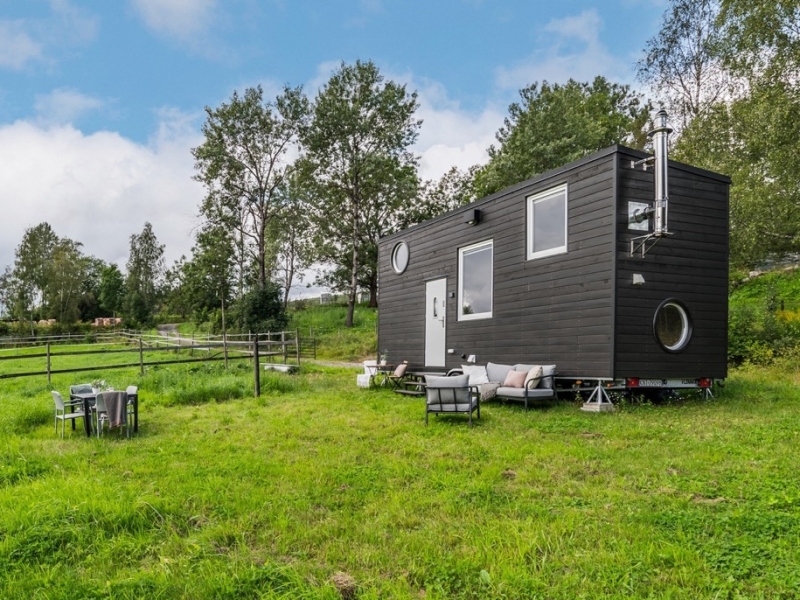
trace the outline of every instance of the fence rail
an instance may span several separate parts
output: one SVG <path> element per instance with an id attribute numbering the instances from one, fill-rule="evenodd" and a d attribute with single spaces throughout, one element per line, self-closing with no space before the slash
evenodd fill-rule
<path id="1" fill-rule="evenodd" d="M 0 348 L 0 372 L 5 361 L 21 361 L 45 358 L 45 370 L 10 373 L 0 373 L 0 379 L 37 376 L 46 376 L 49 384 L 53 374 L 72 373 L 138 367 L 143 376 L 146 367 L 200 362 L 225 361 L 226 368 L 229 360 L 250 360 L 254 366 L 254 385 L 257 396 L 260 392 L 260 362 L 262 358 L 272 362 L 280 360 L 283 364 L 300 363 L 301 358 L 316 357 L 316 345 L 314 339 L 302 343 L 297 331 L 268 332 L 255 334 L 215 336 L 207 335 L 188 338 L 178 335 L 168 336 L 152 335 L 128 331 L 120 331 L 95 343 L 132 346 L 123 348 L 87 349 L 63 351 L 64 347 L 91 346 L 96 344 L 68 344 L 64 336 L 51 336 L 45 339 L 37 338 L 38 345 L 17 346 L 16 349 L 33 350 L 33 352 L 9 354 L 9 348 Z M 66 368 L 55 368 L 53 362 L 68 357 L 122 353 L 138 353 L 138 361 L 113 364 L 98 364 Z M 145 354 L 164 352 L 187 353 L 192 357 L 161 360 L 145 360 Z M 36 352 L 39 347 L 42 351 Z"/>

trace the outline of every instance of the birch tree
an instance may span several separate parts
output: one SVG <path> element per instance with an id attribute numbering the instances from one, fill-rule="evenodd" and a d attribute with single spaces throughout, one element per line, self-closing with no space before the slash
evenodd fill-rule
<path id="1" fill-rule="evenodd" d="M 358 61 L 352 65 L 342 63 L 315 97 L 311 121 L 302 134 L 304 153 L 302 160 L 303 180 L 307 186 L 309 215 L 315 228 L 319 259 L 334 266 L 334 271 L 346 271 L 346 288 L 348 292 L 348 307 L 345 325 L 352 328 L 360 272 L 365 268 L 377 278 L 377 251 L 367 251 L 389 227 L 395 213 L 414 199 L 417 189 L 417 158 L 409 149 L 417 138 L 421 122 L 413 117 L 418 106 L 416 93 L 409 93 L 404 85 L 385 80 L 375 63 Z"/>

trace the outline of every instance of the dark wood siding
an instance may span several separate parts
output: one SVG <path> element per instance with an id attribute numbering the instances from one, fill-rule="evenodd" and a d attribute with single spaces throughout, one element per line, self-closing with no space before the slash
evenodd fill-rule
<path id="1" fill-rule="evenodd" d="M 621 377 L 695 378 L 700 377 L 725 378 L 727 371 L 728 224 L 728 179 L 675 163 L 669 163 L 669 230 L 674 234 L 660 241 L 642 258 L 640 254 L 630 257 L 630 238 L 644 234 L 627 229 L 628 201 L 653 203 L 654 195 L 653 170 L 630 169 L 630 160 L 639 160 L 644 154 L 633 152 L 620 156 L 618 207 L 617 280 L 616 300 L 615 375 Z M 688 308 L 693 327 L 692 338 L 683 352 L 671 353 L 661 348 L 653 334 L 653 319 L 658 306 L 667 298 L 676 298 Z M 640 273 L 646 280 L 642 286 L 633 286 L 633 273 Z"/>
<path id="2" fill-rule="evenodd" d="M 615 183 L 614 160 L 616 149 L 612 148 L 514 187 L 464 209 L 433 220 L 382 240 L 379 249 L 379 349 L 389 351 L 391 361 L 407 360 L 414 365 L 424 365 L 425 321 L 425 282 L 447 276 L 447 310 L 446 347 L 455 352 L 447 357 L 447 367 L 462 365 L 461 354 L 475 354 L 479 363 L 487 362 L 556 364 L 560 375 L 610 377 L 613 367 L 613 330 Z M 568 253 L 526 261 L 527 196 L 568 183 Z M 494 244 L 493 317 L 481 320 L 457 321 L 458 249 L 491 238 Z M 401 276 L 392 271 L 390 263 L 392 247 L 402 239 L 410 244 L 410 265 Z M 477 226 L 466 225 L 467 213 L 476 207 L 482 210 L 482 222 Z"/>

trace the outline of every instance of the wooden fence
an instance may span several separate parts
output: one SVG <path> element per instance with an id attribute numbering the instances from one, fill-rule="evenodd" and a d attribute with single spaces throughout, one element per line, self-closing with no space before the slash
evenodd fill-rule
<path id="1" fill-rule="evenodd" d="M 77 344 L 75 336 L 56 336 L 34 340 L 26 338 L 13 348 L 0 346 L 0 379 L 46 375 L 49 384 L 53 374 L 73 373 L 124 368 L 138 368 L 143 376 L 146 367 L 201 362 L 224 361 L 226 368 L 231 360 L 249 360 L 254 366 L 254 383 L 257 396 L 260 392 L 260 379 L 259 370 L 262 358 L 271 363 L 299 364 L 303 357 L 317 356 L 314 340 L 302 344 L 298 331 L 218 336 L 149 335 L 131 331 L 120 331 L 112 334 L 101 334 L 95 343 Z M 96 364 L 67 368 L 57 366 L 64 357 L 117 354 L 136 354 L 135 362 Z M 8 361 L 21 361 L 45 358 L 45 369 L 10 373 L 3 373 L 3 362 Z M 169 353 L 179 354 L 185 357 L 152 360 L 153 353 Z M 99 349 L 97 345 L 128 346 Z M 64 348 L 83 348 L 65 351 Z M 21 348 L 24 353 L 14 352 Z"/>

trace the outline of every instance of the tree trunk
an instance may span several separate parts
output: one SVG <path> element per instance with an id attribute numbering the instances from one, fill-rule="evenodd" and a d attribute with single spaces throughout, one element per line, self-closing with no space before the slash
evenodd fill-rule
<path id="1" fill-rule="evenodd" d="M 369 282 L 369 294 L 370 294 L 368 307 L 373 308 L 378 308 L 377 289 L 378 288 L 377 281 L 377 276 L 371 276 Z"/>
<path id="2" fill-rule="evenodd" d="M 358 285 L 359 247 L 359 240 L 358 205 L 354 202 L 353 221 L 353 258 L 351 276 L 351 281 L 346 320 L 345 327 L 352 328 L 354 320 L 354 310 L 356 302 L 356 297 Z"/>

